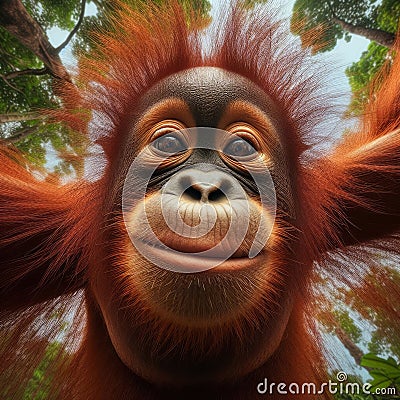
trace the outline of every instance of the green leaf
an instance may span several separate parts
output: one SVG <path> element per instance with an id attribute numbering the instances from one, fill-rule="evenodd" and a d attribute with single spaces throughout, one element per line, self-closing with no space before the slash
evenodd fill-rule
<path id="1" fill-rule="evenodd" d="M 371 353 L 367 353 L 369 354 L 364 355 L 361 361 L 361 366 L 367 367 L 375 370 L 376 369 L 384 371 L 386 374 L 390 372 L 396 373 L 400 375 L 400 367 L 392 357 L 388 359 L 384 359 L 378 356 Z"/>

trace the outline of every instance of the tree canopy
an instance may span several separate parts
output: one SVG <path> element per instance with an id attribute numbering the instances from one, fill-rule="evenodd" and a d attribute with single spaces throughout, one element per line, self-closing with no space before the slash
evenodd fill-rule
<path id="1" fill-rule="evenodd" d="M 0 140 L 13 144 L 22 150 L 31 162 L 38 166 L 44 166 L 47 160 L 46 155 L 49 149 L 55 152 L 59 161 L 55 166 L 54 171 L 63 175 L 74 173 L 79 175 L 83 173 L 82 157 L 87 149 L 87 143 L 66 127 L 54 122 L 40 111 L 59 108 L 60 100 L 55 89 L 60 81 L 72 80 L 59 54 L 67 45 L 71 45 L 73 54 L 77 54 L 80 50 L 90 50 L 94 44 L 90 42 L 88 32 L 105 24 L 108 14 L 112 13 L 115 6 L 113 0 L 72 0 L 67 2 L 60 0 L 0 0 Z M 209 23 L 211 5 L 208 0 L 180 0 L 184 7 L 200 15 L 205 26 Z M 65 41 L 56 47 L 50 41 L 48 35 L 49 30 L 56 27 L 66 31 Z M 98 12 L 94 15 L 85 16 L 86 4 L 94 4 Z M 135 6 L 146 0 L 125 0 Z M 160 4 L 164 0 L 151 0 L 156 4 Z"/>
<path id="2" fill-rule="evenodd" d="M 400 16 L 400 4 L 398 0 L 383 0 L 379 2 L 375 0 L 356 0 L 352 1 L 334 0 L 326 0 L 322 1 L 314 0 L 296 0 L 293 9 L 292 21 L 291 22 L 293 32 L 301 36 L 304 45 L 311 45 L 314 51 L 328 51 L 333 49 L 336 45 L 338 40 L 342 38 L 348 42 L 351 40 L 351 34 L 358 34 L 376 42 L 385 47 L 391 47 L 394 42 L 397 25 L 398 20 Z M 309 32 L 314 30 L 319 34 L 314 36 L 312 42 L 309 41 Z"/>
<path id="3" fill-rule="evenodd" d="M 372 41 L 367 49 L 362 55 L 359 61 L 352 64 L 346 71 L 352 91 L 353 96 L 349 111 L 350 115 L 357 115 L 362 111 L 369 94 L 369 84 L 377 72 L 386 60 L 391 58 L 390 50 L 394 42 L 400 16 L 400 2 L 396 0 L 356 0 L 352 1 L 336 0 L 296 0 L 293 9 L 291 28 L 294 33 L 300 36 L 304 46 L 310 46 L 313 52 L 323 52 L 332 50 L 340 39 L 350 42 L 352 34 L 360 35 Z"/>

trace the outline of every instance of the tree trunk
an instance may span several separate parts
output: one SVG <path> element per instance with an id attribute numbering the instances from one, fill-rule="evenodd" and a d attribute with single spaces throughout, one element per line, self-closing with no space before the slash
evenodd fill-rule
<path id="1" fill-rule="evenodd" d="M 0 26 L 2 26 L 22 44 L 31 51 L 41 60 L 52 75 L 57 78 L 64 80 L 70 81 L 69 75 L 62 63 L 57 50 L 51 44 L 48 39 L 46 34 L 41 27 L 30 15 L 20 0 L 0 0 Z"/>
<path id="2" fill-rule="evenodd" d="M 349 336 L 341 327 L 337 326 L 335 329 L 335 333 L 344 346 L 349 352 L 357 364 L 358 365 L 360 365 L 362 356 L 363 356 L 363 353 L 359 347 L 353 342 Z"/>
<path id="3" fill-rule="evenodd" d="M 351 33 L 359 35 L 376 42 L 381 45 L 390 48 L 393 46 L 395 39 L 395 35 L 389 32 L 378 29 L 371 28 L 367 28 L 359 25 L 353 25 L 335 16 L 334 15 L 333 21 L 339 25 L 345 30 Z"/>

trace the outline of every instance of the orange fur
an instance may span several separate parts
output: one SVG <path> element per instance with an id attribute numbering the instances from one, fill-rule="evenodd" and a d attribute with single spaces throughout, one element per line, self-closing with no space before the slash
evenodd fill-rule
<path id="1" fill-rule="evenodd" d="M 377 96 L 373 97 L 357 131 L 346 136 L 329 154 L 323 155 L 313 146 L 320 138 L 319 124 L 328 118 L 333 107 L 307 52 L 298 48 L 268 7 L 249 15 L 240 6 L 232 7 L 212 35 L 212 45 L 204 49 L 202 33 L 189 26 L 186 15 L 174 1 L 160 8 L 147 6 L 137 12 L 123 5 L 111 21 L 113 31 L 94 33 L 98 46 L 96 53 L 80 58 L 79 72 L 75 79 L 79 92 L 68 86 L 61 89 L 65 100 L 65 110 L 52 114 L 105 148 L 108 164 L 104 176 L 95 182 L 61 186 L 34 178 L 7 149 L 0 154 L 0 356 L 1 390 L 10 398 L 22 398 L 21 390 L 42 358 L 47 341 L 59 340 L 69 355 L 63 362 L 51 364 L 48 369 L 54 372 L 52 394 L 54 398 L 95 399 L 232 398 L 257 399 L 256 384 L 266 377 L 272 381 L 298 382 L 323 381 L 327 374 L 321 350 L 322 345 L 314 319 L 318 311 L 312 299 L 311 283 L 314 267 L 328 275 L 332 281 L 347 284 L 359 293 L 364 302 L 390 313 L 391 317 L 399 319 L 400 292 L 397 286 L 386 296 L 368 283 L 366 275 L 376 267 L 368 257 L 368 251 L 384 251 L 394 257 L 399 257 L 400 201 L 400 58 L 396 59 Z M 110 243 L 97 241 L 97 233 L 108 227 L 119 233 L 120 215 L 109 215 L 109 204 L 117 198 L 123 178 L 117 174 L 129 160 L 120 159 L 121 149 L 135 117 L 135 108 L 144 92 L 165 77 L 194 66 L 216 66 L 246 76 L 262 88 L 276 103 L 285 122 L 285 143 L 293 182 L 292 192 L 296 200 L 296 227 L 277 226 L 275 258 L 278 272 L 269 286 L 262 280 L 256 284 L 266 285 L 264 297 L 240 318 L 230 324 L 208 329 L 182 327 L 161 321 L 138 295 L 134 306 L 136 315 L 143 323 L 143 328 L 157 332 L 159 338 L 157 351 L 162 348 L 167 352 L 174 346 L 191 349 L 197 356 L 205 353 L 210 342 L 218 348 L 228 332 L 234 332 L 245 345 L 247 327 L 258 325 L 257 315 L 273 303 L 283 275 L 289 275 L 295 306 L 280 348 L 266 364 L 241 381 L 215 387 L 197 389 L 196 393 L 177 388 L 167 392 L 134 376 L 116 358 L 109 337 L 95 331 L 104 324 L 95 314 L 83 311 L 83 297 L 88 310 L 97 307 L 87 273 L 90 264 L 100 271 L 103 264 L 115 263 L 117 275 L 123 270 L 124 255 L 119 253 L 121 236 L 116 235 Z M 134 290 L 121 272 L 119 278 L 126 284 L 124 293 L 112 293 L 124 306 L 125 296 Z M 114 245 L 112 254 L 104 255 L 102 246 Z M 64 320 L 68 322 L 68 329 L 59 328 Z"/>

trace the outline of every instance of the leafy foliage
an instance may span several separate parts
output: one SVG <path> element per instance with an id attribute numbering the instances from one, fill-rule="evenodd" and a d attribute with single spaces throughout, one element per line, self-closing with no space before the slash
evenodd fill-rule
<path id="1" fill-rule="evenodd" d="M 68 357 L 67 353 L 61 351 L 61 344 L 54 342 L 49 344 L 42 360 L 34 371 L 32 377 L 28 382 L 23 394 L 22 400 L 44 400 L 48 399 L 48 393 L 51 386 L 52 377 L 50 372 L 52 364 L 60 362 L 62 358 Z"/>
<path id="2" fill-rule="evenodd" d="M 363 52 L 359 61 L 354 63 L 345 70 L 348 77 L 351 89 L 353 94 L 349 110 L 350 115 L 359 115 L 364 108 L 369 95 L 369 86 L 371 81 L 375 76 L 386 60 L 390 61 L 391 55 L 390 50 L 372 41 L 365 52 Z M 398 26 L 398 22 L 400 18 L 400 2 L 394 0 L 382 1 L 376 21 L 378 27 L 386 31 L 396 33 Z"/>
<path id="3" fill-rule="evenodd" d="M 43 109 L 52 109 L 60 107 L 60 100 L 54 92 L 53 81 L 50 75 L 19 74 L 20 71 L 35 69 L 39 71 L 43 66 L 42 62 L 4 29 L 0 27 L 0 76 L 4 79 L 0 79 L 0 114 L 5 115 L 12 113 L 22 114 Z M 64 128 L 58 124 L 48 122 L 38 116 L 38 119 L 30 119 L 14 122 L 3 123 L 0 127 L 0 137 L 14 143 L 22 150 L 27 153 L 28 158 L 33 165 L 42 166 L 46 164 L 46 149 L 53 143 L 61 139 L 63 150 L 68 148 L 72 152 L 76 152 L 75 144 Z M 39 2 L 30 0 L 25 0 L 24 5 L 31 14 L 41 25 L 45 31 L 54 27 L 65 29 L 71 29 L 75 24 L 80 9 L 78 0 L 67 2 L 56 0 L 44 0 Z M 68 170 L 72 171 L 72 164 Z"/>
<path id="4" fill-rule="evenodd" d="M 32 375 L 28 382 L 20 387 L 19 390 L 12 399 L 17 398 L 24 400 L 45 400 L 49 398 L 48 392 L 49 393 L 51 387 L 54 372 L 58 366 L 67 364 L 70 360 L 70 354 L 64 351 L 61 344 L 56 341 L 47 344 L 46 349 L 39 364 L 32 371 Z M 9 390 L 9 384 L 15 376 L 0 376 L 0 398 L 6 400 L 11 400 Z"/>
<path id="5" fill-rule="evenodd" d="M 0 121 L 2 116 L 8 116 L 12 113 L 22 115 L 42 110 L 55 109 L 61 107 L 61 101 L 55 93 L 53 78 L 44 71 L 42 62 L 3 28 L 0 26 Z M 78 138 L 73 132 L 64 126 L 50 121 L 42 117 L 38 114 L 37 119 L 29 118 L 3 122 L 0 126 L 0 139 L 13 143 L 26 154 L 31 164 L 41 167 L 46 166 L 50 158 L 54 167 L 54 172 L 69 175 L 74 174 L 80 176 L 83 172 L 83 159 L 88 143 Z M 74 0 L 66 2 L 61 0 L 23 0 L 23 4 L 31 15 L 41 26 L 45 32 L 55 27 L 65 30 L 65 37 L 76 26 L 81 10 L 81 0 Z M 72 52 L 75 56 L 82 51 L 95 51 L 96 44 L 90 41 L 88 33 L 101 27 L 106 28 L 107 15 L 113 12 L 115 2 L 108 0 L 96 0 L 95 4 L 98 11 L 96 15 L 86 16 L 83 21 L 71 44 Z M 211 5 L 208 0 L 180 0 L 189 13 L 193 10 L 201 16 L 205 26 L 209 22 Z M 140 3 L 149 3 L 145 0 L 125 0 L 133 5 L 140 6 Z M 39 73 L 20 73 L 27 70 L 35 70 Z M 165 0 L 151 0 L 156 4 L 160 4 Z"/>
<path id="6" fill-rule="evenodd" d="M 371 42 L 368 47 L 367 51 L 363 52 L 359 61 L 354 63 L 345 70 L 353 94 L 351 103 L 347 112 L 351 115 L 357 115 L 361 113 L 364 108 L 369 97 L 369 85 L 372 78 L 376 76 L 377 72 L 380 70 L 384 63 L 388 54 L 388 49 L 374 42 Z"/>
<path id="7" fill-rule="evenodd" d="M 70 30 L 74 27 L 76 19 L 78 18 L 80 9 L 79 7 L 80 1 L 78 0 L 74 0 L 66 2 L 62 0 L 41 0 L 40 2 L 32 0 L 24 0 L 24 4 L 28 11 L 41 26 L 45 31 L 55 26 L 61 29 Z"/>
<path id="8" fill-rule="evenodd" d="M 363 320 L 369 321 L 371 325 L 375 327 L 368 347 L 369 351 L 378 354 L 383 354 L 388 353 L 400 359 L 400 321 L 393 319 L 385 308 L 380 305 L 378 296 L 377 302 L 377 306 L 372 309 L 366 305 L 362 298 L 352 303 L 352 307 L 355 308 Z M 363 284 L 365 288 L 363 292 L 367 293 L 372 290 L 376 291 L 382 297 L 387 293 L 392 293 L 394 285 L 400 285 L 400 273 L 397 269 L 383 263 L 383 269 L 374 268 L 365 276 Z M 351 293 L 348 293 L 348 298 L 351 298 Z M 394 307 L 400 307 L 397 303 Z"/>
<path id="9" fill-rule="evenodd" d="M 345 30 L 337 20 L 341 20 L 352 26 L 370 29 L 376 29 L 393 34 L 397 31 L 400 14 L 400 2 L 396 0 L 357 0 L 353 1 L 331 0 L 318 1 L 314 0 L 296 0 L 294 5 L 291 26 L 293 32 L 301 37 L 304 46 L 310 46 L 313 52 L 323 52 L 332 50 L 341 38 L 348 42 L 351 40 L 351 33 Z M 362 55 L 360 60 L 349 67 L 346 71 L 353 94 L 348 114 L 353 116 L 361 113 L 365 106 L 369 93 L 369 86 L 376 73 L 390 55 L 387 48 L 372 41 L 367 50 Z"/>
<path id="10" fill-rule="evenodd" d="M 42 77 L 30 75 L 26 75 L 13 79 L 6 80 L 4 78 L 0 80 L 0 113 L 5 113 L 17 111 L 21 112 L 25 112 L 33 108 L 44 107 L 49 107 L 55 104 L 55 100 L 51 95 L 51 81 L 49 77 Z M 28 68 L 40 68 L 42 65 L 36 57 L 20 44 L 7 32 L 0 27 L 0 66 L 1 76 L 6 76 L 14 71 L 24 70 Z"/>
<path id="11" fill-rule="evenodd" d="M 400 388 L 400 363 L 397 363 L 393 357 L 389 357 L 385 359 L 371 353 L 367 353 L 369 354 L 364 355 L 361 362 L 361 365 L 370 369 L 369 372 L 373 379 L 370 383 L 372 387 L 371 388 L 371 392 L 378 388 L 396 387 Z"/>
<path id="12" fill-rule="evenodd" d="M 381 29 L 395 34 L 397 26 L 397 21 L 400 15 L 400 9 L 398 0 L 384 0 L 380 3 L 375 0 L 356 0 L 352 1 L 334 0 L 326 0 L 322 1 L 314 0 L 296 0 L 293 9 L 293 13 L 291 23 L 292 31 L 303 39 L 303 44 L 308 45 L 312 44 L 314 51 L 331 51 L 336 45 L 338 40 L 343 39 L 347 41 L 351 41 L 351 34 L 343 29 L 341 25 L 334 20 L 334 16 L 354 26 L 360 26 L 371 29 Z M 310 30 L 318 33 L 313 43 L 308 42 Z"/>
<path id="13" fill-rule="evenodd" d="M 356 325 L 354 321 L 350 316 L 348 310 L 342 309 L 338 309 L 340 310 L 334 310 L 333 313 L 335 319 L 340 326 L 347 334 L 353 342 L 359 342 L 361 338 L 362 334 L 361 329 Z"/>

